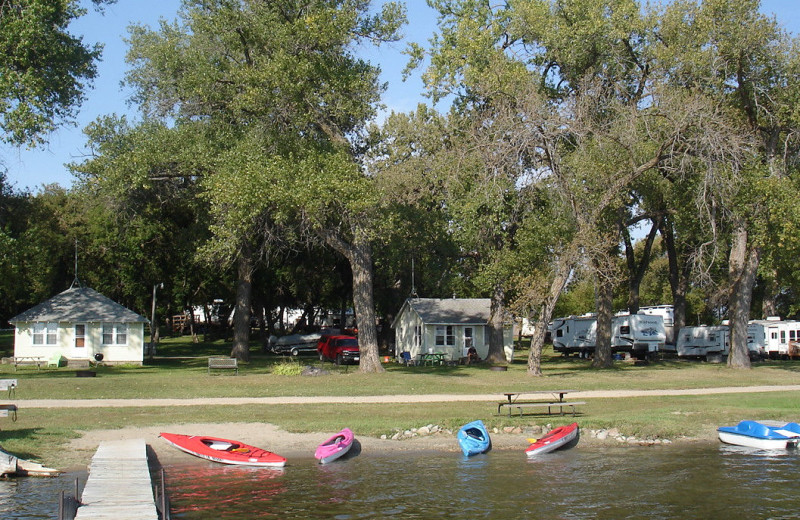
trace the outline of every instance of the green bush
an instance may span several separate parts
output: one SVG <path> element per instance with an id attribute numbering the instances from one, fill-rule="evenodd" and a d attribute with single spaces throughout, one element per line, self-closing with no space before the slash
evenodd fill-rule
<path id="1" fill-rule="evenodd" d="M 302 373 L 303 368 L 300 364 L 293 362 L 282 362 L 274 365 L 272 369 L 272 373 L 276 375 L 292 376 L 296 376 Z"/>

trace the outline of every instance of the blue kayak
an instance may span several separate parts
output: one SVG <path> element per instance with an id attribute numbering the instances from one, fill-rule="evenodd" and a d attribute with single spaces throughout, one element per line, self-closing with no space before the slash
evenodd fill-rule
<path id="1" fill-rule="evenodd" d="M 465 456 L 469 456 L 487 452 L 491 449 L 491 442 L 488 431 L 481 420 L 476 420 L 465 425 L 459 430 L 457 436 L 459 444 Z"/>

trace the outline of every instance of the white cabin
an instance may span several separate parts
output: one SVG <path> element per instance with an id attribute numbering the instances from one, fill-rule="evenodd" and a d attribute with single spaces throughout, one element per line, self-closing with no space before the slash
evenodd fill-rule
<path id="1" fill-rule="evenodd" d="M 487 358 L 489 347 L 489 323 L 491 303 L 489 299 L 458 299 L 410 298 L 405 301 L 392 324 L 395 331 L 395 352 L 398 357 L 403 352 L 409 352 L 410 358 L 415 359 L 422 353 L 442 353 L 447 361 L 459 361 L 467 356 L 468 349 L 473 346 L 481 359 Z M 504 324 L 504 351 L 507 361 L 511 362 L 513 358 L 513 349 L 512 322 Z"/>
<path id="2" fill-rule="evenodd" d="M 142 364 L 144 356 L 144 324 L 149 323 L 147 319 L 89 288 L 75 286 L 8 320 L 15 326 L 14 347 L 14 356 L 22 358 L 59 359 L 70 361 L 85 361 L 102 358 L 103 362 L 109 364 Z"/>
<path id="3" fill-rule="evenodd" d="M 611 344 L 612 352 L 629 352 L 640 357 L 663 350 L 666 336 L 664 331 L 663 318 L 657 315 L 636 314 L 632 315 L 626 313 L 617 315 L 612 318 L 612 335 Z M 554 319 L 548 326 L 555 351 L 567 355 L 571 353 L 577 353 L 582 356 L 590 354 L 596 348 L 596 314 L 580 315 Z"/>

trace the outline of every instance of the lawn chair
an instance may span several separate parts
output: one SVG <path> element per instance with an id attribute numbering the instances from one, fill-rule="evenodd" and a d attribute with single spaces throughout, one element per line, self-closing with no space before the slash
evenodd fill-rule
<path id="1" fill-rule="evenodd" d="M 61 360 L 62 356 L 60 353 L 56 353 L 58 354 L 55 354 L 49 359 L 47 363 L 47 367 L 56 367 L 56 368 L 60 367 Z"/>
<path id="2" fill-rule="evenodd" d="M 413 366 L 416 364 L 412 357 L 411 356 L 410 352 L 406 351 L 402 351 L 404 352 L 401 352 L 400 357 L 401 362 L 407 366 Z"/>

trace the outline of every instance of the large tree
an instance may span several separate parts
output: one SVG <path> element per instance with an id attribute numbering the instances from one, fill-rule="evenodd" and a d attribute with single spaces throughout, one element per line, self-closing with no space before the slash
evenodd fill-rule
<path id="1" fill-rule="evenodd" d="M 442 36 L 434 41 L 432 64 L 425 76 L 435 95 L 457 94 L 457 108 L 474 109 L 470 116 L 491 114 L 480 122 L 482 128 L 491 127 L 502 113 L 517 120 L 505 134 L 496 133 L 494 149 L 499 152 L 512 141 L 526 146 L 520 157 L 527 157 L 529 178 L 546 180 L 571 222 L 561 227 L 569 232 L 550 245 L 552 256 L 548 268 L 535 271 L 545 278 L 529 286 L 541 288 L 529 301 L 535 303 L 537 323 L 529 361 L 529 372 L 538 376 L 543 337 L 558 297 L 578 263 L 585 259 L 604 277 L 603 266 L 612 265 L 608 258 L 619 239 L 607 239 L 609 216 L 634 181 L 668 161 L 675 170 L 682 167 L 681 157 L 700 154 L 704 157 L 724 158 L 728 150 L 714 150 L 707 144 L 729 129 L 716 107 L 707 97 L 669 87 L 653 75 L 652 47 L 658 39 L 653 24 L 635 0 L 571 0 L 555 2 L 543 0 L 494 6 L 479 1 L 465 0 L 457 2 L 431 2 L 442 12 Z M 610 325 L 610 291 L 598 291 L 606 299 L 597 305 L 606 311 L 601 318 Z M 600 366 L 610 362 L 608 337 L 598 349 Z"/>
<path id="2" fill-rule="evenodd" d="M 688 89 L 702 91 L 718 100 L 752 134 L 755 144 L 753 159 L 741 169 L 741 175 L 732 176 L 717 167 L 714 179 L 716 186 L 710 199 L 729 235 L 727 310 L 731 325 L 731 350 L 728 365 L 739 368 L 749 368 L 746 327 L 751 313 L 752 296 L 762 258 L 770 247 L 770 224 L 796 213 L 786 207 L 775 214 L 774 199 L 787 200 L 779 194 L 790 188 L 797 166 L 796 159 L 800 145 L 797 136 L 796 100 L 800 94 L 800 69 L 798 65 L 798 42 L 791 40 L 775 21 L 759 12 L 760 0 L 708 0 L 676 2 L 665 9 L 661 57 L 669 66 L 669 80 Z"/>
<path id="3" fill-rule="evenodd" d="M 370 238 L 360 195 L 369 192 L 356 161 L 354 143 L 350 140 L 373 114 L 381 91 L 377 69 L 354 54 L 355 45 L 362 41 L 379 42 L 396 39 L 399 27 L 404 21 L 404 9 L 392 1 L 384 4 L 379 14 L 371 13 L 369 0 L 310 1 L 306 2 L 240 0 L 184 1 L 177 24 L 162 23 L 158 31 L 138 26 L 132 31 L 129 59 L 134 66 L 127 80 L 138 89 L 135 98 L 149 116 L 174 121 L 175 128 L 190 127 L 210 143 L 209 153 L 194 160 L 211 212 L 215 237 L 208 251 L 223 259 L 237 262 L 238 282 L 234 356 L 247 359 L 252 277 L 259 258 L 266 258 L 285 229 L 302 224 L 346 257 L 353 268 L 353 291 L 363 351 L 362 370 L 380 370 L 372 297 Z M 341 188 L 340 198 L 331 200 L 332 188 Z"/>
<path id="4" fill-rule="evenodd" d="M 102 47 L 98 45 L 90 46 L 68 31 L 70 23 L 85 13 L 78 0 L 0 0 L 0 131 L 0 141 L 17 145 L 37 145 L 46 141 L 46 135 L 62 123 L 71 121 L 84 98 L 84 91 L 96 74 L 95 62 L 99 59 Z M 97 8 L 117 0 L 92 0 Z"/>

